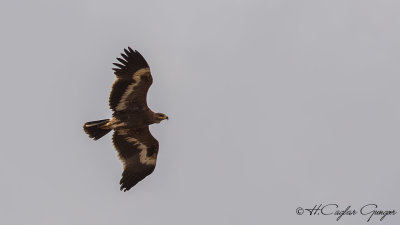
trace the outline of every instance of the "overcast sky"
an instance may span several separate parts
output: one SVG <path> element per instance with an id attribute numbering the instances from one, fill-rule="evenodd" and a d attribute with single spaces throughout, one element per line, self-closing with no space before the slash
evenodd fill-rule
<path id="1" fill-rule="evenodd" d="M 36 225 L 183 224 L 366 224 L 368 216 L 360 215 L 360 207 L 372 203 L 377 204 L 379 210 L 400 210 L 400 168 L 399 163 L 400 141 L 400 2 L 385 0 L 339 0 L 187 1 L 28 1 L 0 1 L 0 74 L 1 121 L 0 192 L 0 223 L 10 225 Z M 155 172 L 126 193 L 118 191 L 122 168 L 109 135 L 95 142 L 89 139 L 82 129 L 83 122 L 109 118 L 108 97 L 113 79 L 112 64 L 126 46 L 139 50 L 150 65 L 154 80 L 148 96 L 148 104 L 154 111 L 166 113 L 171 119 L 150 127 L 152 132 L 161 144 Z M 337 204 L 340 211 L 349 206 L 359 214 L 342 217 L 337 223 L 336 216 L 296 214 L 297 207 L 310 208 L 320 204 Z M 373 217 L 368 224 L 400 224 L 399 213 L 379 221 L 380 217 Z"/>

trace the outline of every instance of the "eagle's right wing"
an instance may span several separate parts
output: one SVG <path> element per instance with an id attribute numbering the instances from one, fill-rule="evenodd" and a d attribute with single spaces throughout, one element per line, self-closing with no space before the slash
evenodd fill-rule
<path id="1" fill-rule="evenodd" d="M 113 137 L 113 143 L 124 166 L 124 170 L 122 174 L 122 178 L 120 182 L 121 186 L 121 190 L 127 191 L 154 171 L 156 163 L 159 145 L 157 140 L 152 136 L 147 125 L 147 127 L 139 129 L 121 129 L 115 130 Z"/>
<path id="2" fill-rule="evenodd" d="M 147 103 L 146 99 L 148 90 L 151 85 L 153 80 L 150 71 L 150 69 L 146 61 L 139 52 L 128 47 L 128 50 L 124 49 L 125 54 L 121 54 L 122 58 L 116 58 L 121 63 L 114 63 L 114 65 L 118 67 L 113 69 L 117 78 L 113 84 L 111 93 L 109 99 L 109 103 L 110 107 L 114 112 L 142 110 L 147 107 Z"/>

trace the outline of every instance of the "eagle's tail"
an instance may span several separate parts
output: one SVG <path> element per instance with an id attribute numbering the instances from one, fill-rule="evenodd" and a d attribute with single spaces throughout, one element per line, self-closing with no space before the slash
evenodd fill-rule
<path id="1" fill-rule="evenodd" d="M 95 139 L 93 140 L 97 140 L 99 139 L 111 131 L 112 129 L 103 126 L 106 125 L 109 121 L 109 119 L 104 119 L 106 120 L 101 120 L 88 122 L 84 124 L 83 128 L 85 132 L 86 133 L 90 136 L 88 137 Z"/>

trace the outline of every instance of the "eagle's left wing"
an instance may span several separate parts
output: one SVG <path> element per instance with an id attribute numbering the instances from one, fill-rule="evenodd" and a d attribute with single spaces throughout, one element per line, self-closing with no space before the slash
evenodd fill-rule
<path id="1" fill-rule="evenodd" d="M 114 63 L 114 65 L 118 67 L 113 69 L 117 78 L 113 84 L 111 93 L 109 99 L 109 103 L 110 107 L 114 112 L 142 110 L 147 107 L 147 103 L 146 99 L 148 90 L 151 85 L 153 80 L 150 71 L 149 65 L 139 52 L 128 47 L 128 50 L 124 49 L 125 54 L 121 54 L 122 58 L 116 58 L 121 63 Z"/>
<path id="2" fill-rule="evenodd" d="M 157 140 L 150 133 L 148 126 L 144 128 L 138 129 L 121 129 L 115 130 L 113 137 L 113 143 L 118 152 L 119 157 L 124 165 L 124 170 L 122 174 L 122 178 L 120 182 L 121 186 L 121 190 L 127 191 L 154 171 L 156 163 L 159 145 Z"/>

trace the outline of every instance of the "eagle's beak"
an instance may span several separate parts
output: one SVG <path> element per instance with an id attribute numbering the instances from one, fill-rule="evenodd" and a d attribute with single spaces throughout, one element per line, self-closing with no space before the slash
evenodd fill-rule
<path id="1" fill-rule="evenodd" d="M 165 119 L 168 120 L 169 120 L 168 116 L 166 116 Z"/>

